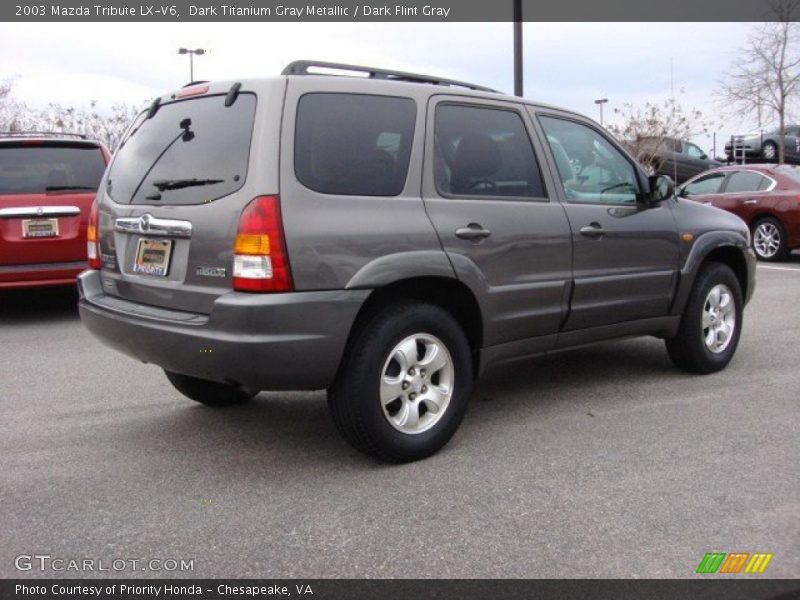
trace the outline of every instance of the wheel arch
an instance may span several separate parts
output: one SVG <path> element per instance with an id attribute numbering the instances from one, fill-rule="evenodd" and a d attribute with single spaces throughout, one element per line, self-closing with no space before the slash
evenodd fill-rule
<path id="1" fill-rule="evenodd" d="M 733 232 L 710 232 L 698 238 L 688 257 L 682 270 L 675 297 L 670 312 L 674 315 L 680 315 L 684 310 L 689 294 L 702 267 L 710 262 L 717 262 L 728 265 L 733 271 L 739 282 L 745 302 L 749 301 L 753 287 L 755 271 L 755 257 L 748 258 L 748 253 L 753 254 L 747 242 Z"/>
<path id="2" fill-rule="evenodd" d="M 373 290 L 367 298 L 358 313 L 349 334 L 345 354 L 349 351 L 350 344 L 355 334 L 361 326 L 380 310 L 392 304 L 405 301 L 414 301 L 432 304 L 441 308 L 451 314 L 463 328 L 469 342 L 472 357 L 474 373 L 479 373 L 479 351 L 483 342 L 483 319 L 477 299 L 468 286 L 454 277 L 432 276 L 419 276 L 399 279 Z"/>
<path id="3" fill-rule="evenodd" d="M 786 225 L 781 217 L 775 211 L 762 208 L 757 212 L 750 217 L 748 224 L 750 228 L 751 232 L 757 223 L 762 220 L 766 218 L 772 218 L 778 220 L 781 226 L 785 231 L 787 230 Z"/>

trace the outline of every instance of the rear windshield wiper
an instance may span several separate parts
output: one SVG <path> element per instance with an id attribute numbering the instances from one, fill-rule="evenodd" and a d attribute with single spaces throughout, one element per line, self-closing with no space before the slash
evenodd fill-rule
<path id="1" fill-rule="evenodd" d="M 48 192 L 51 191 L 77 190 L 96 190 L 98 186 L 73 185 L 60 185 L 58 186 L 47 186 L 44 190 Z"/>
<path id="2" fill-rule="evenodd" d="M 224 179 L 209 179 L 187 178 L 188 179 L 161 180 L 153 181 L 152 185 L 160 191 L 181 189 L 190 187 L 210 185 L 224 182 Z"/>

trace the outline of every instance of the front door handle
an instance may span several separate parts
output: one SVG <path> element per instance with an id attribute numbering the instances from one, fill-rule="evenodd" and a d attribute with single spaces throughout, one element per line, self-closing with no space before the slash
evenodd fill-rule
<path id="1" fill-rule="evenodd" d="M 748 205 L 756 205 L 758 202 L 758 200 L 754 199 L 746 199 L 748 200 L 744 200 L 743 204 Z"/>
<path id="2" fill-rule="evenodd" d="M 491 232 L 487 229 L 483 228 L 479 223 L 470 223 L 468 226 L 460 228 L 455 231 L 455 235 L 459 238 L 472 241 L 476 241 L 484 239 L 490 236 Z"/>
<path id="3" fill-rule="evenodd" d="M 587 237 L 595 238 L 599 238 L 605 235 L 606 231 L 599 223 L 593 223 L 588 226 L 585 226 L 580 229 L 580 234 Z"/>

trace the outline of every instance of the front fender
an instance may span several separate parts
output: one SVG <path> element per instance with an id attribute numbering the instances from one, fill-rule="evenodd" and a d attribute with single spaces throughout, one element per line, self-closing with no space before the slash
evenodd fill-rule
<path id="1" fill-rule="evenodd" d="M 681 315 L 702 264 L 712 253 L 721 249 L 728 253 L 735 252 L 737 257 L 745 267 L 746 283 L 742 290 L 745 304 L 751 299 L 754 288 L 756 259 L 749 244 L 748 234 L 735 230 L 722 230 L 703 233 L 696 238 L 681 268 L 678 286 L 670 314 L 675 315 Z"/>

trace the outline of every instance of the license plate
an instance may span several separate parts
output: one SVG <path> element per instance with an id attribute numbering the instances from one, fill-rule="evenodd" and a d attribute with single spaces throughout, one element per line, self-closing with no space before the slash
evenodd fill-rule
<path id="1" fill-rule="evenodd" d="M 133 269 L 135 273 L 162 277 L 167 276 L 173 241 L 171 240 L 157 240 L 141 238 L 138 243 Z"/>
<path id="2" fill-rule="evenodd" d="M 58 223 L 58 219 L 53 218 L 49 219 L 26 219 L 22 221 L 22 233 L 24 238 L 31 238 L 54 237 L 59 236 Z"/>

